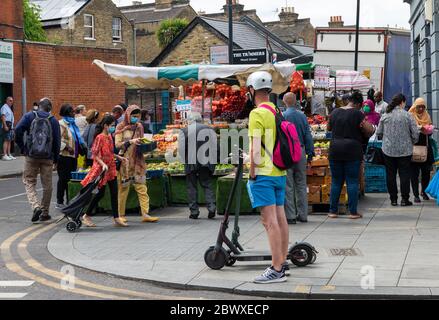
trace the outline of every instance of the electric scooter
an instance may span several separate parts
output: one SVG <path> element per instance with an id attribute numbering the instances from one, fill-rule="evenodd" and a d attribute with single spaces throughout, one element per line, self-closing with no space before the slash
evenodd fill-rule
<path id="1" fill-rule="evenodd" d="M 241 183 L 243 176 L 243 151 L 239 149 L 239 158 L 234 181 L 231 192 L 230 192 L 223 219 L 220 228 L 216 244 L 205 251 L 204 259 L 207 266 L 214 270 L 219 270 L 226 266 L 231 267 L 238 261 L 272 261 L 272 256 L 269 252 L 245 251 L 239 242 L 240 231 L 239 224 L 239 219 L 241 196 Z M 289 250 L 287 258 L 289 260 L 298 267 L 304 267 L 315 262 L 318 254 L 317 250 L 311 245 L 305 242 L 300 242 L 292 246 Z M 229 239 L 226 233 L 229 226 L 230 210 L 235 194 L 236 196 L 236 203 L 234 223 L 234 229 L 232 235 L 232 240 Z M 224 243 L 228 247 L 227 251 L 224 247 Z"/>

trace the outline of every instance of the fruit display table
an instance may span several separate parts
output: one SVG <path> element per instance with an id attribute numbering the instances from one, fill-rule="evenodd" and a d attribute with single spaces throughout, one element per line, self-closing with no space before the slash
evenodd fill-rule
<path id="1" fill-rule="evenodd" d="M 150 209 L 158 208 L 167 207 L 167 190 L 169 186 L 168 179 L 165 175 L 163 177 L 152 179 L 147 180 L 148 194 L 150 198 Z M 131 186 L 127 201 L 126 210 L 132 210 L 138 208 L 139 204 L 137 194 Z M 70 181 L 68 188 L 68 199 L 69 201 L 78 194 L 82 187 L 79 181 Z M 110 193 L 109 188 L 106 188 L 106 192 L 104 197 L 99 204 L 99 208 L 107 211 L 111 211 L 111 204 Z"/>
<path id="2" fill-rule="evenodd" d="M 232 188 L 235 176 L 236 175 L 232 174 L 227 176 L 219 178 L 217 185 L 217 195 L 216 199 L 217 203 L 217 211 L 219 215 L 224 214 L 226 208 L 229 195 Z M 244 176 L 241 182 L 241 197 L 240 214 L 258 214 L 258 211 L 253 209 L 251 205 L 250 199 L 248 195 L 247 188 L 248 177 Z M 233 201 L 230 209 L 230 213 L 235 213 L 236 201 L 236 196 Z"/>

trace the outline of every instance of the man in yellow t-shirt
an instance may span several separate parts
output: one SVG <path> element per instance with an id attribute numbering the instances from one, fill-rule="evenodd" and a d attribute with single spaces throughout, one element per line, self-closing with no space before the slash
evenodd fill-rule
<path id="1" fill-rule="evenodd" d="M 276 124 L 274 114 L 266 107 L 276 109 L 275 105 L 269 102 L 269 96 L 272 89 L 273 81 L 270 73 L 263 71 L 251 74 L 247 81 L 247 86 L 254 104 L 259 107 L 251 111 L 249 125 L 250 149 L 250 179 L 247 187 L 250 199 L 254 208 L 261 208 L 261 219 L 268 235 L 272 258 L 272 265 L 260 276 L 254 279 L 254 283 L 273 283 L 286 281 L 285 271 L 289 270 L 286 260 L 288 253 L 289 231 L 284 208 L 286 181 L 286 171 L 281 170 L 274 166 L 271 157 L 276 139 Z"/>

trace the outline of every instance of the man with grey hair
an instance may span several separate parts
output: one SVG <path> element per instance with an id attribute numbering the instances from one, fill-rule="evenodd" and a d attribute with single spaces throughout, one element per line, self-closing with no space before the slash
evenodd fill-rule
<path id="1" fill-rule="evenodd" d="M 284 103 L 287 110 L 290 107 L 292 107 L 299 111 L 301 110 L 298 105 L 296 95 L 293 93 L 289 92 L 284 95 L 283 100 Z"/>
<path id="2" fill-rule="evenodd" d="M 180 131 L 178 151 L 182 163 L 184 163 L 188 189 L 188 198 L 190 213 L 189 219 L 198 219 L 200 213 L 198 201 L 198 182 L 204 190 L 207 206 L 209 219 L 214 219 L 216 212 L 215 194 L 212 188 L 212 179 L 217 161 L 217 136 L 215 131 L 209 126 L 202 124 L 202 118 L 200 113 L 192 112 L 188 115 L 189 125 L 188 127 Z"/>
<path id="3" fill-rule="evenodd" d="M 285 211 L 287 218 L 288 224 L 294 224 L 298 221 L 306 223 L 308 214 L 307 181 L 306 175 L 307 157 L 308 155 L 308 162 L 312 160 L 314 153 L 314 145 L 311 133 L 311 130 L 306 117 L 303 112 L 297 110 L 295 105 L 296 97 L 292 94 L 290 95 L 286 94 L 284 100 L 288 108 L 284 114 L 284 118 L 295 125 L 302 147 L 302 157 L 301 161 L 288 170 L 287 177 L 286 195 L 285 206 Z"/>

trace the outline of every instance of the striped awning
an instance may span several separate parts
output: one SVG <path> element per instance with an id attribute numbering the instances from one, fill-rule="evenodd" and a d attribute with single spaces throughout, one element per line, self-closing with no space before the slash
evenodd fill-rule
<path id="1" fill-rule="evenodd" d="M 246 81 L 249 75 L 256 71 L 267 71 L 272 74 L 274 83 L 273 92 L 280 94 L 287 90 L 292 75 L 295 70 L 295 65 L 290 63 L 285 62 L 276 64 L 252 65 L 192 65 L 172 67 L 160 67 L 154 68 L 129 66 L 105 63 L 99 60 L 93 62 L 113 79 L 124 83 L 129 86 L 146 89 L 168 89 L 172 86 L 177 86 L 191 84 L 203 80 L 212 81 L 234 77 L 239 81 L 241 86 L 245 86 Z"/>

